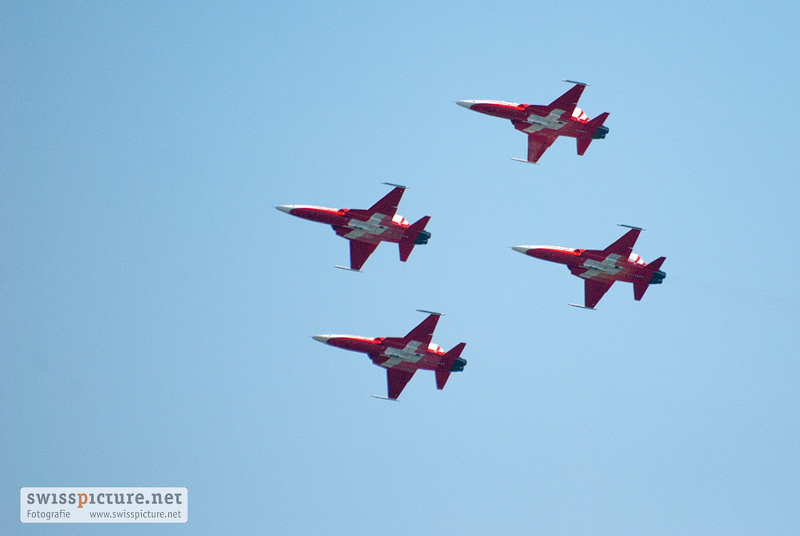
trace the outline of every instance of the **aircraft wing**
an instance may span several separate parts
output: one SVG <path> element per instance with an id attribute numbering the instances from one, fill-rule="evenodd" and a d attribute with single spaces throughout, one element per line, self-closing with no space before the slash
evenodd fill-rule
<path id="1" fill-rule="evenodd" d="M 544 153 L 553 143 L 557 138 L 557 136 L 549 136 L 541 132 L 528 134 L 528 153 L 527 160 L 532 163 L 536 163 Z"/>
<path id="2" fill-rule="evenodd" d="M 403 340 L 407 343 L 411 341 L 416 341 L 422 343 L 420 347 L 427 349 L 427 348 L 431 341 L 440 316 L 438 313 L 431 313 L 428 317 L 406 335 Z"/>
<path id="3" fill-rule="evenodd" d="M 558 109 L 559 110 L 564 110 L 560 117 L 562 120 L 566 120 L 571 117 L 578 102 L 585 88 L 585 84 L 577 83 L 574 87 L 570 89 L 551 103 L 548 107 L 550 111 Z"/>
<path id="4" fill-rule="evenodd" d="M 593 309 L 600 300 L 612 285 L 613 281 L 609 283 L 590 279 L 585 279 L 585 307 Z"/>
<path id="5" fill-rule="evenodd" d="M 627 260 L 632 252 L 632 249 L 641 231 L 641 228 L 632 228 L 616 241 L 602 251 L 606 254 L 619 254 L 623 259 Z"/>
<path id="6" fill-rule="evenodd" d="M 415 372 L 409 372 L 395 368 L 387 368 L 388 398 L 391 399 L 396 400 L 413 376 Z"/>
<path id="7" fill-rule="evenodd" d="M 373 205 L 368 211 L 370 215 L 378 213 L 385 215 L 391 220 L 396 213 L 397 209 L 405 188 L 397 185 L 396 187 Z"/>
<path id="8" fill-rule="evenodd" d="M 358 240 L 350 240 L 350 265 L 351 270 L 360 270 L 363 265 L 379 244 L 375 243 L 375 244 Z"/>
<path id="9" fill-rule="evenodd" d="M 410 331 L 405 337 L 386 337 L 383 342 L 387 345 L 396 348 L 403 348 L 412 341 L 420 343 L 417 348 L 426 349 L 430 343 L 440 315 L 439 313 L 430 312 L 428 317 L 417 326 Z M 427 312 L 429 311 L 420 311 L 421 312 Z"/>

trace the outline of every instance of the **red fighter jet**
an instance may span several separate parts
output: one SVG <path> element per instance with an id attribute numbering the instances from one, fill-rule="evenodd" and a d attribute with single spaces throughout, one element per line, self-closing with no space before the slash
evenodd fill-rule
<path id="1" fill-rule="evenodd" d="M 346 335 L 318 335 L 311 337 L 316 341 L 348 350 L 366 353 L 373 363 L 387 370 L 388 398 L 395 401 L 418 369 L 435 370 L 436 385 L 439 390 L 443 389 L 451 372 L 459 372 L 463 370 L 467 361 L 459 356 L 467 343 L 461 342 L 446 353 L 437 345 L 430 342 L 438 321 L 440 314 L 428 311 L 418 310 L 430 315 L 403 338 L 374 338 Z M 374 395 L 377 398 L 387 398 Z"/>
<path id="2" fill-rule="evenodd" d="M 528 153 L 527 160 L 515 158 L 513 160 L 535 164 L 545 152 L 560 135 L 576 138 L 578 155 L 584 154 L 593 139 L 604 139 L 610 130 L 602 124 L 610 114 L 604 113 L 591 120 L 577 105 L 579 98 L 587 84 L 567 80 L 563 81 L 576 85 L 547 106 L 522 104 L 488 100 L 473 100 L 457 101 L 458 105 L 474 111 L 510 120 L 516 129 L 528 135 Z"/>
<path id="3" fill-rule="evenodd" d="M 642 228 L 618 224 L 631 229 L 619 239 L 603 250 L 592 250 L 547 246 L 512 246 L 514 250 L 532 257 L 567 265 L 571 273 L 585 280 L 585 305 L 568 304 L 573 306 L 593 309 L 615 281 L 633 282 L 634 300 L 641 300 L 649 285 L 661 284 L 666 275 L 660 268 L 666 257 L 660 257 L 648 265 L 636 254 L 632 250 Z"/>
<path id="4" fill-rule="evenodd" d="M 283 212 L 305 219 L 331 225 L 336 234 L 350 240 L 350 268 L 335 266 L 339 268 L 359 271 L 382 240 L 399 244 L 400 261 L 406 262 L 415 245 L 426 244 L 431 234 L 424 229 L 431 217 L 425 216 L 411 226 L 402 216 L 396 214 L 397 207 L 406 187 L 388 183 L 382 183 L 395 188 L 367 210 L 353 209 L 338 209 L 307 205 L 283 205 L 274 207 Z"/>

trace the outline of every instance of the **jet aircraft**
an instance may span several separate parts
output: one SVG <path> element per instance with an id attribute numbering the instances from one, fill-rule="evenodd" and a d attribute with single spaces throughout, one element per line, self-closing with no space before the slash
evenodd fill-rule
<path id="1" fill-rule="evenodd" d="M 513 160 L 535 164 L 545 152 L 560 135 L 576 138 L 578 155 L 583 155 L 593 139 L 604 139 L 610 130 L 602 124 L 610 114 L 604 113 L 591 120 L 577 105 L 579 99 L 584 89 L 588 84 L 567 80 L 563 81 L 576 85 L 547 106 L 522 104 L 501 101 L 485 100 L 471 100 L 457 101 L 458 105 L 474 111 L 510 120 L 516 129 L 528 135 L 528 153 L 527 160 L 515 158 Z"/>
<path id="2" fill-rule="evenodd" d="M 382 240 L 399 244 L 400 261 L 406 262 L 415 245 L 426 244 L 431 234 L 424 230 L 430 218 L 425 216 L 412 225 L 401 216 L 396 214 L 397 207 L 406 187 L 388 183 L 381 183 L 395 188 L 368 209 L 338 209 L 307 205 L 283 205 L 274 207 L 283 212 L 305 219 L 331 225 L 336 234 L 350 240 L 350 268 L 335 266 L 339 268 L 359 271 Z"/>
<path id="3" fill-rule="evenodd" d="M 667 274 L 659 269 L 665 260 L 663 256 L 647 265 L 632 249 L 642 228 L 618 224 L 630 229 L 619 239 L 603 250 L 594 250 L 547 246 L 512 246 L 513 250 L 532 257 L 567 265 L 571 273 L 585 280 L 585 302 L 583 306 L 571 303 L 572 306 L 594 309 L 595 306 L 615 281 L 632 282 L 635 300 L 641 300 L 649 285 L 662 283 Z"/>
<path id="4" fill-rule="evenodd" d="M 318 335 L 311 337 L 316 341 L 348 350 L 366 353 L 375 365 L 385 368 L 387 372 L 388 399 L 395 401 L 418 369 L 435 371 L 436 385 L 439 390 L 443 389 L 451 373 L 463 371 L 467 361 L 459 356 L 467 343 L 461 342 L 445 353 L 437 344 L 430 343 L 440 315 L 434 312 L 419 310 L 430 315 L 403 338 L 380 337 L 375 338 L 347 335 Z M 377 398 L 387 398 L 374 395 Z"/>

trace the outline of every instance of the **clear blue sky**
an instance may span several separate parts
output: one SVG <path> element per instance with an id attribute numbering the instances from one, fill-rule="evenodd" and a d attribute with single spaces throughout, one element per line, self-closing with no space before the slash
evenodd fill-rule
<path id="1" fill-rule="evenodd" d="M 190 3 L 73 3 L 5 2 L 0 9 L 0 414 L 0 534 L 172 533 L 373 534 L 710 535 L 792 534 L 800 525 L 800 364 L 798 360 L 798 112 L 800 10 L 795 2 L 678 2 L 504 3 L 230 3 L 218 8 Z M 21 525 L 18 520 L 21 486 L 187 486 L 190 494 L 188 525 Z M 447 349 L 464 340 L 469 364 L 439 393 L 432 373 L 418 373 L 395 404 L 369 397 L 386 392 L 385 374 L 363 356 L 326 347 L 309 338 L 316 333 L 401 336 L 424 318 L 415 308 L 444 312 L 433 341 Z M 332 268 L 348 262 L 348 244 L 326 228 L 275 211 L 280 203 L 366 208 L 389 190 L 380 181 L 409 185 L 398 212 L 412 221 L 429 214 L 432 239 L 400 264 L 396 246 L 381 245 L 359 275 Z M 601 249 L 625 232 L 616 223 L 646 227 L 635 249 L 647 262 L 665 254 L 667 279 L 634 303 L 631 285 L 616 284 L 592 313 L 566 306 L 583 298 L 583 284 L 563 267 L 523 257 L 508 246 L 533 243 Z M 525 138 L 504 121 L 469 112 L 453 101 L 485 98 L 545 105 L 568 88 L 561 78 L 589 82 L 580 105 L 591 117 L 608 110 L 610 134 L 578 158 L 573 139 L 558 140 L 535 167 L 510 161 L 525 154 Z"/>

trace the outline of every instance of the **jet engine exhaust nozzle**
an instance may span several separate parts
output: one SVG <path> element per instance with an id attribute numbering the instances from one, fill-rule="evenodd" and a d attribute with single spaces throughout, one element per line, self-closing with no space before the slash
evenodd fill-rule
<path id="1" fill-rule="evenodd" d="M 414 242 L 414 245 L 420 245 L 427 244 L 428 241 L 431 237 L 431 233 L 430 233 L 426 231 L 422 231 L 418 232 L 417 236 Z"/>
<path id="2" fill-rule="evenodd" d="M 455 359 L 453 364 L 450 370 L 450 372 L 458 372 L 463 371 L 463 370 L 467 363 L 467 360 L 459 357 Z"/>
<path id="3" fill-rule="evenodd" d="M 666 276 L 666 273 L 662 271 L 659 270 L 654 272 L 648 284 L 661 284 Z"/>
<path id="4" fill-rule="evenodd" d="M 605 126 L 601 126 L 599 127 L 598 127 L 594 134 L 593 133 L 592 139 L 604 139 L 609 132 L 609 128 Z"/>

